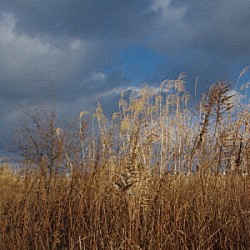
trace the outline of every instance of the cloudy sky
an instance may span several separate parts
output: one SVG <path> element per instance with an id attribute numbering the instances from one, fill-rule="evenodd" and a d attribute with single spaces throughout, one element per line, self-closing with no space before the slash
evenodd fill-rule
<path id="1" fill-rule="evenodd" d="M 140 86 L 144 82 L 157 87 L 163 79 L 174 79 L 182 72 L 186 72 L 188 91 L 193 91 L 195 79 L 198 78 L 200 91 L 206 90 L 212 82 L 223 79 L 236 81 L 240 71 L 250 64 L 250 0 L 244 0 L 93 0 L 0 0 L 0 134 L 9 135 L 9 125 L 16 122 L 21 110 L 38 104 L 45 104 L 49 101 L 51 89 L 55 90 L 59 111 L 66 116 L 75 115 L 81 110 L 93 110 L 98 100 L 102 101 L 108 110 L 112 110 L 114 103 L 121 90 Z"/>

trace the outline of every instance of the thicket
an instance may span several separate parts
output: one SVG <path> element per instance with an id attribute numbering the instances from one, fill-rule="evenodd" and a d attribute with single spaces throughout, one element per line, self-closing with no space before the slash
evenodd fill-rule
<path id="1" fill-rule="evenodd" d="M 109 119 L 105 116 L 100 103 L 92 117 L 83 110 L 79 115 L 79 125 L 62 128 L 57 126 L 56 111 L 27 113 L 27 118 L 21 122 L 14 138 L 15 149 L 23 158 L 19 171 L 15 171 L 7 165 L 2 166 L 0 172 L 0 249 L 250 249 L 250 243 L 250 135 L 250 117 L 249 104 L 242 105 L 236 98 L 238 93 L 231 90 L 229 82 L 221 81 L 213 84 L 203 96 L 198 108 L 191 110 L 188 106 L 189 94 L 185 91 L 184 75 L 180 75 L 178 79 L 163 81 L 159 88 L 143 87 L 139 93 L 122 93 L 117 112 Z"/>

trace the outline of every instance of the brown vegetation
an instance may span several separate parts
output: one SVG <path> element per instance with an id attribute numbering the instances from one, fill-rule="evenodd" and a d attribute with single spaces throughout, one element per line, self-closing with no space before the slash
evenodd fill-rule
<path id="1" fill-rule="evenodd" d="M 114 113 L 110 121 L 103 113 L 100 104 L 91 119 L 85 111 L 80 113 L 80 126 L 78 130 L 57 128 L 55 113 L 42 119 L 36 114 L 29 115 L 33 126 L 23 123 L 22 132 L 15 137 L 16 149 L 24 159 L 20 171 L 14 173 L 7 165 L 2 166 L 0 172 L 0 249 L 250 249 L 250 167 L 249 163 L 250 149 L 249 106 L 234 103 L 234 96 L 230 94 L 230 85 L 226 82 L 215 83 L 204 96 L 195 116 L 190 113 L 187 104 L 189 96 L 184 87 L 184 74 L 176 80 L 164 81 L 158 90 L 146 87 L 137 95 L 122 93 L 118 112 Z"/>

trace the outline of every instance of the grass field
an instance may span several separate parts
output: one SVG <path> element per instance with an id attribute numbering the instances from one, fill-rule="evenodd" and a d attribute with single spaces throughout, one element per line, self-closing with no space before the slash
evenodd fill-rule
<path id="1" fill-rule="evenodd" d="M 211 86 L 210 90 L 204 94 L 196 110 L 190 109 L 188 105 L 189 94 L 185 91 L 184 76 L 180 75 L 177 80 L 164 81 L 159 88 L 143 87 L 139 93 L 133 94 L 122 93 L 118 106 L 119 111 L 114 113 L 111 119 L 104 115 L 103 108 L 99 104 L 93 117 L 82 110 L 79 116 L 79 126 L 63 128 L 57 126 L 55 111 L 50 114 L 34 113 L 28 115 L 31 123 L 23 122 L 14 138 L 16 150 L 23 158 L 20 169 L 16 172 L 7 164 L 2 164 L 0 173 L 0 249 L 230 249 L 250 249 L 250 119 L 249 104 L 241 104 L 227 82 L 219 82 Z"/>

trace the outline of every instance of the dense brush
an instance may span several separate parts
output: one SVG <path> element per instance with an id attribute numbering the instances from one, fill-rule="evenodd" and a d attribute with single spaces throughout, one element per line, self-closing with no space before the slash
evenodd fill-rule
<path id="1" fill-rule="evenodd" d="M 249 106 L 235 103 L 229 83 L 221 81 L 211 86 L 210 90 L 204 95 L 197 109 L 188 110 L 189 94 L 185 91 L 184 79 L 185 75 L 181 74 L 177 80 L 164 80 L 159 88 L 143 87 L 139 93 L 122 93 L 118 106 L 118 111 L 113 114 L 112 119 L 106 118 L 100 103 L 92 117 L 82 110 L 79 117 L 79 127 L 61 128 L 57 127 L 55 115 L 28 114 L 32 124 L 24 123 L 15 138 L 16 150 L 23 158 L 20 169 L 14 172 L 8 164 L 1 165 L 0 173 L 0 249 L 163 249 L 250 249 L 250 243 L 250 158 L 250 143 Z"/>

